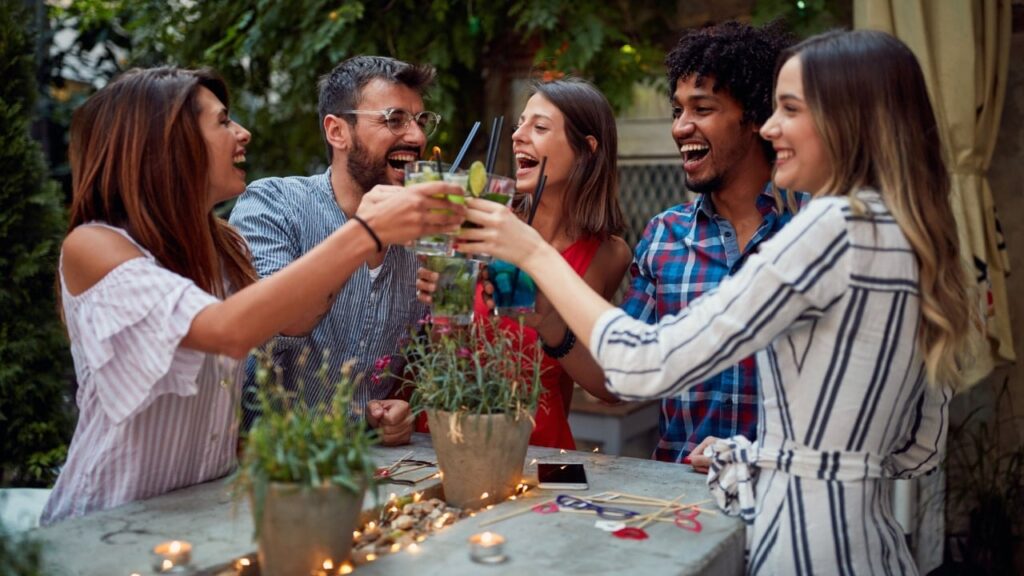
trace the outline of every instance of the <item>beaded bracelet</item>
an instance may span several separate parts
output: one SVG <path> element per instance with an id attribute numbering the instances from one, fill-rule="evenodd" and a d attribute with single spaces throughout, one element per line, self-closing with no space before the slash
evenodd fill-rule
<path id="1" fill-rule="evenodd" d="M 542 349 L 545 354 L 554 359 L 560 359 L 566 356 L 572 349 L 576 342 L 576 336 L 567 326 L 562 342 L 556 347 L 552 347 L 542 342 Z"/>

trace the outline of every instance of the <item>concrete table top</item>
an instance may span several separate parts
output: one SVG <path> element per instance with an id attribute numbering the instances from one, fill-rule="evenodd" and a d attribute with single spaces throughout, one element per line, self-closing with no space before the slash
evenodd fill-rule
<path id="1" fill-rule="evenodd" d="M 541 515 L 530 512 L 481 528 L 479 523 L 555 498 L 556 492 L 534 488 L 525 496 L 461 520 L 424 540 L 417 552 L 401 551 L 356 568 L 355 575 L 403 574 L 428 575 L 571 574 L 742 574 L 743 566 L 744 527 L 740 521 L 720 514 L 700 514 L 701 533 L 683 530 L 670 523 L 654 522 L 645 528 L 651 537 L 642 541 L 618 539 L 594 526 L 596 516 L 564 513 Z M 201 574 L 233 574 L 217 570 L 255 551 L 248 499 L 232 497 L 229 483 L 217 480 L 32 531 L 32 536 L 44 543 L 45 573 L 55 576 L 109 576 L 153 573 L 150 550 L 159 542 L 177 539 L 192 543 L 192 565 Z M 608 490 L 671 500 L 684 493 L 683 503 L 709 499 L 704 476 L 693 473 L 688 466 L 599 454 L 530 447 L 523 478 L 536 480 L 536 461 L 585 463 L 590 489 L 568 493 L 583 497 Z M 485 529 L 503 535 L 508 562 L 484 566 L 470 561 L 468 537 Z M 387 465 L 404 456 L 434 461 L 429 435 L 414 434 L 412 445 L 375 449 L 374 456 L 379 465 Z M 390 493 L 401 495 L 437 487 L 438 480 L 429 480 L 414 488 L 386 483 L 379 488 L 382 504 Z M 363 508 L 373 510 L 379 503 L 369 494 Z"/>

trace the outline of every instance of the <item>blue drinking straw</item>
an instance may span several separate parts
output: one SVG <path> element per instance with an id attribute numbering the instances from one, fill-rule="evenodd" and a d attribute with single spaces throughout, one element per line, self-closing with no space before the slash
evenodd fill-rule
<path id="1" fill-rule="evenodd" d="M 479 121 L 475 121 L 468 136 L 459 152 L 450 168 L 449 173 L 451 174 L 455 174 L 469 148 L 481 124 Z"/>

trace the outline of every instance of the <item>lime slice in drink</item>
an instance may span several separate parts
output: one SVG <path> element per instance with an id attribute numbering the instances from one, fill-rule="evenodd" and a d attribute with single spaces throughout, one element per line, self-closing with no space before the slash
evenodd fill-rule
<path id="1" fill-rule="evenodd" d="M 479 197 L 483 191 L 486 185 L 487 176 L 484 164 L 480 161 L 474 161 L 471 165 L 469 171 L 469 188 L 474 197 Z"/>

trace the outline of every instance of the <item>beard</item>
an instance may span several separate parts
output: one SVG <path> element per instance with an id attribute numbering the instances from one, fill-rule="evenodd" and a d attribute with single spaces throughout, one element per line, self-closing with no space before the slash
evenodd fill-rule
<path id="1" fill-rule="evenodd" d="M 687 174 L 684 178 L 684 182 L 686 189 L 693 193 L 704 194 L 714 193 L 721 190 L 724 180 L 721 174 L 717 174 L 709 179 L 702 181 L 697 181 L 691 180 Z"/>
<path id="2" fill-rule="evenodd" d="M 381 184 L 388 184 L 386 173 L 388 168 L 386 156 L 376 159 L 372 158 L 359 138 L 354 138 L 352 149 L 347 158 L 347 170 L 364 194 L 375 186 Z"/>

